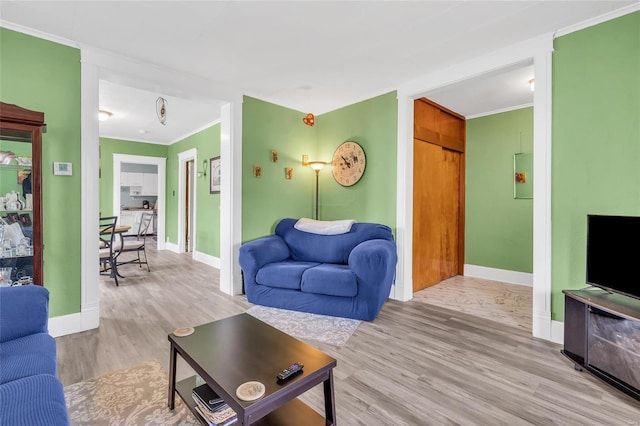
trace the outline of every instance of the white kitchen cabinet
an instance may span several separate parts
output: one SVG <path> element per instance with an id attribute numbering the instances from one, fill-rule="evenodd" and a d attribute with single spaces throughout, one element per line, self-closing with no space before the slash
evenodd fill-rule
<path id="1" fill-rule="evenodd" d="M 157 192 L 158 176 L 157 174 L 147 173 L 143 173 L 143 183 L 141 193 L 140 195 L 145 196 L 157 196 Z"/>
<path id="2" fill-rule="evenodd" d="M 121 172 L 120 175 L 120 186 L 122 187 L 126 187 L 130 186 L 128 182 L 129 182 L 128 176 L 128 172 Z"/>
<path id="3" fill-rule="evenodd" d="M 128 185 L 131 187 L 142 187 L 144 183 L 143 180 L 144 173 L 134 172 L 128 172 L 128 176 L 127 177 L 128 181 Z"/>
<path id="4" fill-rule="evenodd" d="M 125 235 L 135 235 L 138 229 L 134 230 L 134 216 L 133 212 L 129 211 L 121 211 L 120 217 L 119 217 L 118 221 L 120 226 L 130 226 L 131 228 L 130 230 L 125 233 Z"/>

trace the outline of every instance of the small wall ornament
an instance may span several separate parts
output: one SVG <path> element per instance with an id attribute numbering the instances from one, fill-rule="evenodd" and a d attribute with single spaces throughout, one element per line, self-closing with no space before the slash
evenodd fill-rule
<path id="1" fill-rule="evenodd" d="M 292 168 L 285 168 L 285 179 L 289 180 L 293 179 L 294 169 Z"/>
<path id="2" fill-rule="evenodd" d="M 262 167 L 259 165 L 254 165 L 253 167 L 253 171 L 254 177 L 259 178 L 262 176 Z"/>
<path id="3" fill-rule="evenodd" d="M 315 119 L 314 114 L 310 113 L 308 113 L 302 120 L 305 125 L 312 126 L 315 124 Z"/>
<path id="4" fill-rule="evenodd" d="M 276 150 L 271 150 L 271 162 L 278 162 L 278 151 Z"/>

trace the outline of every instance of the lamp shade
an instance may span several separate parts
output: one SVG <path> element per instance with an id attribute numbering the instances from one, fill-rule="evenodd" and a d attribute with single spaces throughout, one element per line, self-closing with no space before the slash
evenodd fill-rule
<path id="1" fill-rule="evenodd" d="M 318 161 L 312 161 L 307 164 L 313 169 L 316 170 L 321 170 L 326 164 L 326 162 Z"/>

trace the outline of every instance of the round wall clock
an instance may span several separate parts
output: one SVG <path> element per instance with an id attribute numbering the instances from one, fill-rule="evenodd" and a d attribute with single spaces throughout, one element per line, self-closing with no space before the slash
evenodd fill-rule
<path id="1" fill-rule="evenodd" d="M 366 161 L 365 154 L 362 148 L 358 143 L 351 141 L 346 141 L 337 148 L 333 156 L 332 163 L 332 172 L 334 177 L 339 184 L 343 186 L 352 186 L 360 180 L 365 171 Z"/>

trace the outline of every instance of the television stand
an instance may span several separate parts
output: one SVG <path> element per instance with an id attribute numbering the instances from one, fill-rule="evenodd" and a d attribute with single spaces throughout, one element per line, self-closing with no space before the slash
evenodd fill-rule
<path id="1" fill-rule="evenodd" d="M 640 401 L 640 300 L 616 293 L 612 293 L 602 290 L 585 289 L 583 290 L 563 290 L 565 298 L 564 348 L 561 352 L 574 362 L 574 368 L 580 372 L 583 368 Z"/>

